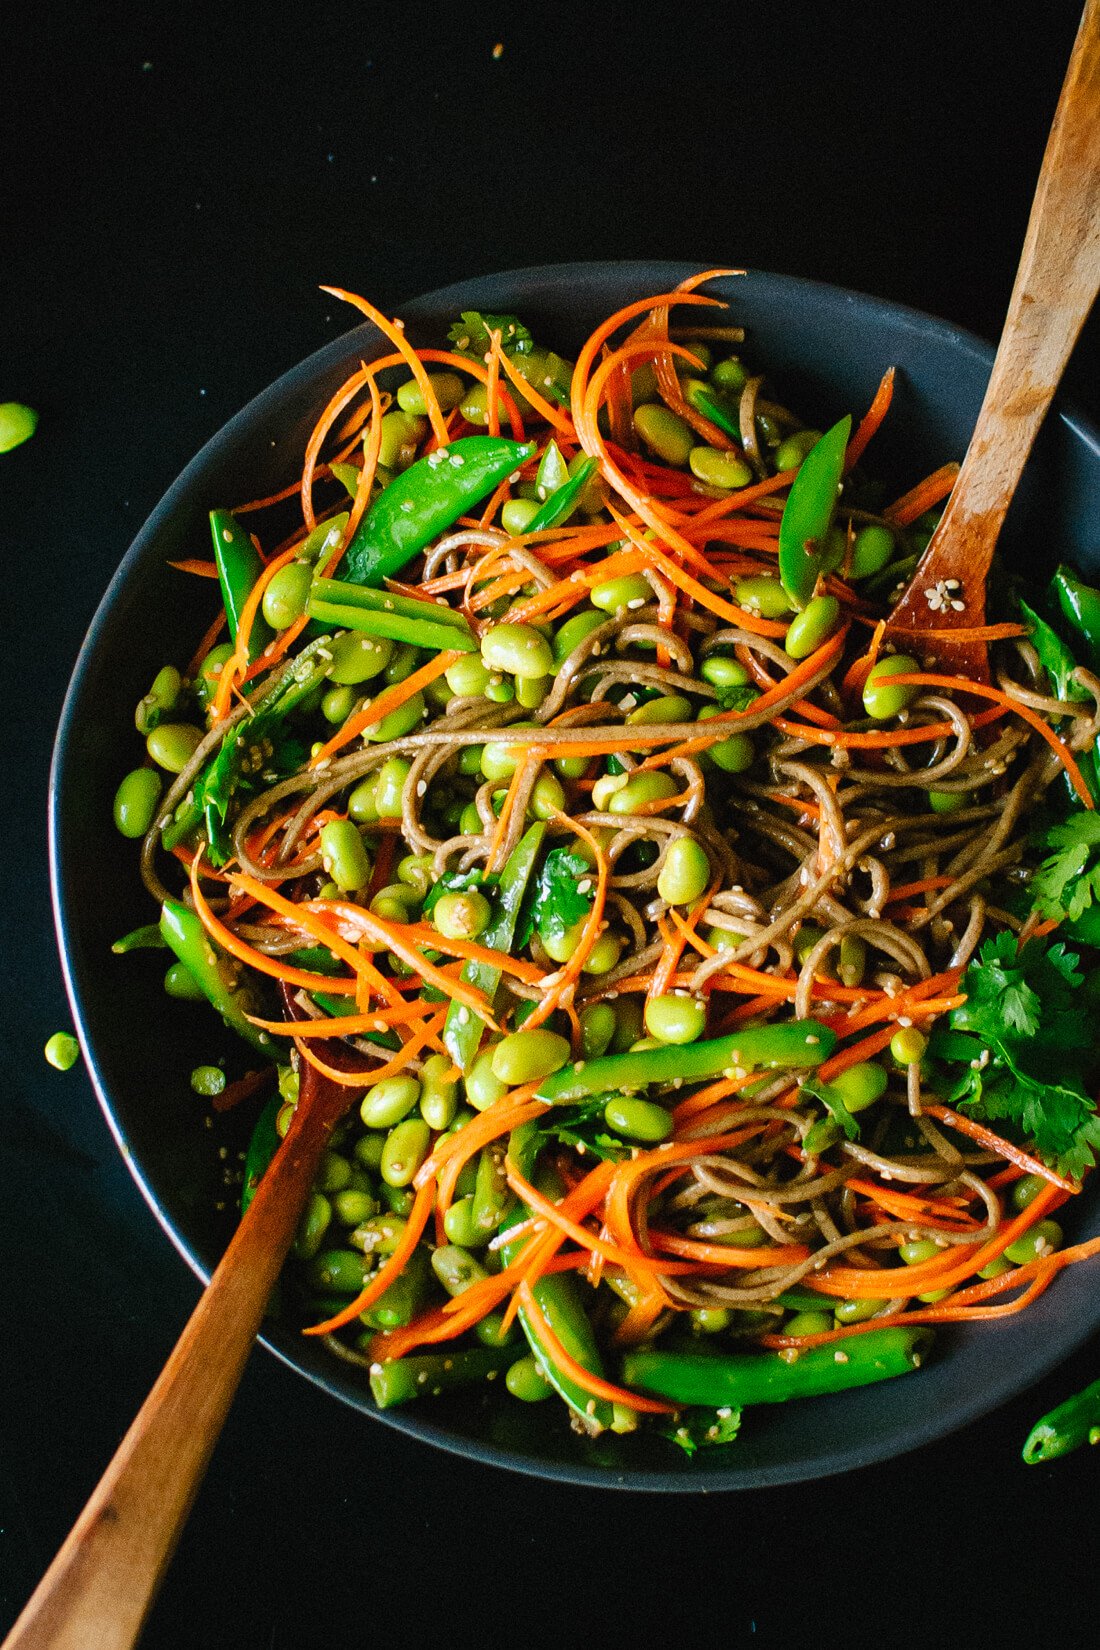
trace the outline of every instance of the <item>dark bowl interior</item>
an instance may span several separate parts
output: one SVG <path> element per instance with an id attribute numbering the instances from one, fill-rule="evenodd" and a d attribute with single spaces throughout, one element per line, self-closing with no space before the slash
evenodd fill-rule
<path id="1" fill-rule="evenodd" d="M 379 334 L 364 325 L 322 349 L 257 398 L 208 443 L 162 500 L 126 555 L 99 608 L 78 660 L 58 732 L 51 786 L 51 861 L 56 920 L 70 997 L 96 1090 L 125 1159 L 165 1231 L 198 1273 L 208 1278 L 231 1231 L 233 1193 L 222 1183 L 251 1121 L 232 1112 L 208 1130 L 187 1079 L 195 1064 L 240 1057 L 210 1011 L 164 998 L 162 953 L 111 954 L 111 940 L 155 915 L 137 875 L 134 847 L 116 834 L 111 819 L 112 793 L 134 759 L 133 707 L 163 662 L 186 662 L 212 614 L 211 587 L 170 569 L 169 559 L 208 554 L 208 509 L 275 490 L 297 474 L 306 436 L 318 410 L 355 361 L 384 352 Z M 691 1463 L 653 1436 L 578 1438 L 557 1405 L 523 1406 L 491 1395 L 441 1400 L 378 1415 L 360 1371 L 341 1364 L 290 1326 L 269 1322 L 264 1344 L 331 1394 L 411 1436 L 486 1462 L 590 1485 L 676 1491 L 745 1488 L 811 1479 L 891 1457 L 960 1427 L 1044 1375 L 1100 1324 L 1100 1298 L 1086 1269 L 1072 1268 L 1022 1317 L 941 1334 L 937 1353 L 919 1375 L 828 1399 L 752 1411 L 735 1446 L 704 1452 Z M 794 278 L 754 272 L 712 283 L 747 330 L 746 353 L 774 381 L 778 394 L 821 428 L 846 411 L 861 414 L 888 364 L 899 368 L 895 404 L 871 451 L 873 469 L 900 492 L 938 464 L 964 454 L 993 356 L 989 346 L 942 322 L 876 299 Z M 630 300 L 669 289 L 695 266 L 641 262 L 550 266 L 472 280 L 412 301 L 401 310 L 414 342 L 437 343 L 463 308 L 518 312 L 554 348 L 574 351 L 598 320 Z M 1088 570 L 1100 569 L 1100 447 L 1095 433 L 1063 409 L 1049 416 L 1007 525 L 1004 544 L 1019 566 L 1039 567 L 1063 555 Z M 1070 1215 L 1074 1237 L 1100 1231 L 1098 1200 L 1086 1194 Z"/>

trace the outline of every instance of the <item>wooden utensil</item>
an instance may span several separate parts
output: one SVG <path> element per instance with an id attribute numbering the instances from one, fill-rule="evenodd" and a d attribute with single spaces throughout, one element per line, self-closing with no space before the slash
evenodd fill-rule
<path id="1" fill-rule="evenodd" d="M 988 681 L 987 643 L 951 636 L 952 629 L 968 630 L 985 624 L 985 580 L 1002 524 L 1038 431 L 1100 285 L 1100 0 L 1087 0 L 1044 155 L 1021 258 L 992 372 L 968 450 L 939 525 L 889 620 L 886 631 L 899 643 L 957 673 Z"/>
<path id="2" fill-rule="evenodd" d="M 363 1090 L 337 1084 L 302 1062 L 299 1101 L 289 1131 L 162 1372 L 66 1540 L 4 1642 L 3 1650 L 128 1650 L 135 1643 L 171 1557 L 229 1409 L 332 1129 Z"/>

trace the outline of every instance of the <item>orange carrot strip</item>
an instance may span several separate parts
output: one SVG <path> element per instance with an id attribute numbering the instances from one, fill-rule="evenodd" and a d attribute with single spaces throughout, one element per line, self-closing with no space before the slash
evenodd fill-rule
<path id="1" fill-rule="evenodd" d="M 596 862 L 596 883 L 592 905 L 586 918 L 575 950 L 556 976 L 551 975 L 542 1001 L 525 1020 L 524 1029 L 533 1029 L 544 1023 L 568 994 L 571 1001 L 575 985 L 602 929 L 609 875 L 608 863 L 602 846 L 594 835 L 581 823 L 556 810 L 551 817 L 583 839 L 592 851 Z"/>
<path id="2" fill-rule="evenodd" d="M 880 426 L 891 404 L 896 369 L 890 365 L 884 374 L 869 408 L 848 445 L 845 460 L 845 471 L 851 470 L 858 462 L 867 445 Z"/>
<path id="3" fill-rule="evenodd" d="M 398 1074 L 407 1069 L 409 1061 L 429 1042 L 434 1040 L 436 1034 L 442 1027 L 446 1012 L 436 1015 L 431 1021 L 425 1020 L 389 1061 L 355 1072 L 348 1072 L 332 1066 L 321 1059 L 303 1038 L 295 1036 L 294 1041 L 299 1055 L 328 1079 L 343 1087 L 362 1088 Z"/>
<path id="4" fill-rule="evenodd" d="M 806 1245 L 800 1244 L 747 1247 L 700 1241 L 650 1227 L 648 1237 L 653 1247 L 659 1251 L 694 1259 L 714 1266 L 754 1269 L 761 1266 L 795 1264 L 809 1257 L 810 1251 Z"/>
<path id="5" fill-rule="evenodd" d="M 459 651 L 449 649 L 442 651 L 402 681 L 387 688 L 375 699 L 347 721 L 337 733 L 332 736 L 311 759 L 310 766 L 314 768 L 326 762 L 334 753 L 375 723 L 380 721 L 422 688 L 437 678 L 458 659 L 464 655 Z"/>
<path id="6" fill-rule="evenodd" d="M 907 526 L 949 494 L 959 471 L 959 464 L 952 462 L 941 467 L 884 510 L 885 517 L 900 526 Z"/>
<path id="7" fill-rule="evenodd" d="M 217 918 L 203 895 L 198 882 L 199 855 L 194 855 L 191 866 L 191 885 L 196 911 L 207 931 L 224 950 L 249 966 L 272 977 L 311 991 L 320 991 L 335 995 L 355 995 L 355 982 L 318 974 L 291 965 L 256 950 L 238 937 Z"/>
<path id="8" fill-rule="evenodd" d="M 355 1299 L 330 1318 L 302 1330 L 305 1335 L 319 1335 L 331 1333 L 351 1322 L 378 1300 L 396 1278 L 416 1248 L 425 1229 L 432 1209 L 435 1192 L 435 1181 L 430 1179 L 419 1186 L 404 1229 L 393 1252 L 378 1272 Z"/>
<path id="9" fill-rule="evenodd" d="M 530 1285 L 523 1281 L 516 1292 L 533 1331 L 549 1361 L 575 1384 L 596 1397 L 646 1413 L 657 1414 L 674 1414 L 674 1406 L 619 1387 L 594 1374 L 585 1368 L 567 1352 L 546 1318 Z"/>
<path id="10" fill-rule="evenodd" d="M 975 1120 L 942 1105 L 928 1104 L 924 1110 L 982 1145 L 985 1149 L 994 1151 L 1027 1173 L 1039 1176 L 1063 1191 L 1073 1195 L 1080 1193 L 1081 1185 L 1063 1177 L 1038 1158 L 1004 1139 Z"/>
<path id="11" fill-rule="evenodd" d="M 217 566 L 215 562 L 194 558 L 188 558 L 169 562 L 168 565 L 175 569 L 192 575 L 215 580 L 219 577 Z"/>
<path id="12" fill-rule="evenodd" d="M 440 445 L 446 445 L 449 439 L 446 421 L 421 358 L 404 337 L 403 324 L 388 318 L 366 299 L 340 288 L 324 286 L 320 289 L 358 308 L 395 346 L 410 369 L 420 389 L 431 426 Z"/>

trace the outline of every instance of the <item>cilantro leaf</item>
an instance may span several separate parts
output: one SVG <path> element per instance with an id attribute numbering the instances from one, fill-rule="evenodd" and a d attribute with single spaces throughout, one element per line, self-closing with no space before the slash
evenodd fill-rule
<path id="1" fill-rule="evenodd" d="M 717 689 L 718 707 L 724 711 L 745 711 L 760 695 L 760 690 L 752 685 L 747 684 Z"/>
<path id="2" fill-rule="evenodd" d="M 677 1416 L 659 1426 L 658 1430 L 667 1440 L 681 1448 L 690 1459 L 702 1448 L 732 1443 L 738 1434 L 742 1413 L 740 1409 L 724 1406 L 716 1410 L 692 1407 L 679 1412 Z"/>
<path id="3" fill-rule="evenodd" d="M 968 1000 L 950 1014 L 949 1029 L 935 1032 L 929 1045 L 940 1089 L 949 1101 L 1027 1141 L 1062 1173 L 1078 1175 L 1091 1166 L 1094 1153 L 1100 1152 L 1100 1121 L 1089 1089 L 1094 1061 L 1087 1015 L 1082 1013 L 1076 994 L 1083 983 L 1078 956 L 1059 943 L 1048 946 L 1034 938 L 1018 950 L 1015 937 L 1006 931 L 985 942 L 977 958 L 970 963 L 960 984 Z"/>
<path id="4" fill-rule="evenodd" d="M 570 928 L 587 916 L 594 895 L 592 867 L 582 856 L 568 848 L 556 848 L 548 853 L 517 927 L 517 942 L 522 948 L 536 930 L 543 942 L 560 940 Z"/>
<path id="5" fill-rule="evenodd" d="M 860 1124 L 845 1104 L 839 1089 L 834 1085 L 811 1076 L 801 1083 L 802 1094 L 817 1099 L 841 1128 L 848 1140 L 858 1139 L 860 1134 Z"/>
<path id="6" fill-rule="evenodd" d="M 1100 902 L 1100 814 L 1082 809 L 1044 832 L 1044 845 L 1054 850 L 1042 863 L 1032 878 L 1031 889 L 1036 908 L 1047 918 L 1078 920 L 1094 902 Z"/>
<path id="7" fill-rule="evenodd" d="M 461 313 L 460 319 L 449 328 L 448 339 L 455 347 L 457 352 L 480 359 L 491 350 L 491 332 L 500 331 L 502 351 L 508 356 L 530 354 L 535 345 L 531 333 L 514 315 L 485 313 L 470 311 Z"/>

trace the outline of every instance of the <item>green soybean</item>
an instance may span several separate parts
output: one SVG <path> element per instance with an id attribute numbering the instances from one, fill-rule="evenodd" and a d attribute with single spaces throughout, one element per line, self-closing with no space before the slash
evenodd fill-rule
<path id="1" fill-rule="evenodd" d="M 359 824 L 374 822 L 379 818 L 376 797 L 378 778 L 377 774 L 371 774 L 359 783 L 353 790 L 348 799 L 348 812 L 352 820 Z"/>
<path id="2" fill-rule="evenodd" d="M 449 1242 L 466 1250 L 482 1246 L 487 1242 L 487 1235 L 479 1230 L 474 1219 L 472 1195 L 469 1194 L 454 1201 L 448 1208 L 443 1219 L 444 1232 Z"/>
<path id="3" fill-rule="evenodd" d="M 165 993 L 176 1000 L 193 1001 L 205 1000 L 206 994 L 199 982 L 186 966 L 177 960 L 166 971 L 163 982 Z"/>
<path id="4" fill-rule="evenodd" d="M 872 523 L 859 528 L 855 533 L 849 557 L 848 575 L 851 580 L 856 581 L 866 578 L 880 571 L 890 562 L 896 547 L 896 540 L 891 530 L 884 526 Z"/>
<path id="5" fill-rule="evenodd" d="M 518 497 L 507 500 L 502 507 L 500 517 L 501 525 L 507 533 L 518 536 L 525 533 L 534 517 L 538 515 L 540 507 L 538 500 Z"/>
<path id="6" fill-rule="evenodd" d="M 489 1274 L 479 1260 L 464 1247 L 453 1244 L 436 1247 L 431 1254 L 431 1264 L 433 1272 L 448 1294 L 455 1297 L 463 1293 L 474 1284 L 487 1278 Z"/>
<path id="7" fill-rule="evenodd" d="M 708 746 L 705 754 L 714 765 L 727 772 L 738 773 L 746 771 L 755 759 L 755 747 L 749 735 L 742 733 L 732 733 L 726 738 Z M 701 723 L 712 720 L 721 714 L 719 705 L 708 704 L 700 709 L 698 719 Z"/>
<path id="8" fill-rule="evenodd" d="M 419 726 L 427 713 L 423 693 L 418 691 L 397 708 L 382 718 L 380 722 L 363 730 L 363 737 L 370 742 L 383 743 L 398 739 L 411 732 Z"/>
<path id="9" fill-rule="evenodd" d="M 410 1074 L 401 1074 L 379 1081 L 368 1089 L 360 1104 L 360 1116 L 365 1126 L 372 1129 L 390 1129 L 405 1118 L 419 1102 L 421 1091 L 420 1081 Z M 381 1167 L 381 1156 L 373 1166 Z"/>
<path id="10" fill-rule="evenodd" d="M 421 1070 L 421 1090 L 419 1105 L 421 1115 L 431 1128 L 438 1132 L 448 1129 L 454 1121 L 458 1105 L 458 1083 L 447 1075 L 453 1068 L 449 1057 L 442 1055 L 431 1055 L 424 1063 Z"/>
<path id="11" fill-rule="evenodd" d="M 582 1057 L 589 1058 L 598 1057 L 608 1050 L 614 1036 L 617 1022 L 615 1008 L 610 1002 L 597 1002 L 586 1005 L 579 1013 Z"/>
<path id="12" fill-rule="evenodd" d="M 867 715 L 876 720 L 890 719 L 904 710 L 921 691 L 919 686 L 910 684 L 895 685 L 891 679 L 895 676 L 919 672 L 919 663 L 909 655 L 895 654 L 878 659 L 869 672 L 863 689 L 862 700 Z"/>
<path id="13" fill-rule="evenodd" d="M 914 1027 L 903 1027 L 893 1034 L 889 1047 L 891 1055 L 898 1065 L 906 1066 L 920 1062 L 927 1048 L 927 1038 Z"/>
<path id="14" fill-rule="evenodd" d="M 695 838 L 682 836 L 673 839 L 667 850 L 664 862 L 657 878 L 657 889 L 660 896 L 671 904 L 690 904 L 702 895 L 710 882 L 710 862 L 705 850 Z"/>
<path id="15" fill-rule="evenodd" d="M 547 696 L 552 685 L 551 676 L 535 677 L 526 677 L 518 676 L 515 682 L 515 697 L 518 704 L 529 709 L 537 708 Z"/>
<path id="16" fill-rule="evenodd" d="M 399 819 L 402 814 L 404 792 L 411 766 L 408 759 L 394 756 L 388 759 L 378 770 L 374 803 L 379 818 Z"/>
<path id="17" fill-rule="evenodd" d="M 374 638 L 355 631 L 346 631 L 337 636 L 329 645 L 331 660 L 328 670 L 329 679 L 336 684 L 354 686 L 371 679 L 383 672 L 392 659 L 395 644 L 387 638 Z"/>
<path id="18" fill-rule="evenodd" d="M 562 1068 L 570 1059 L 570 1045 L 568 1039 L 545 1028 L 514 1031 L 495 1046 L 492 1055 L 492 1072 L 504 1084 L 514 1086 L 541 1079 Z"/>
<path id="19" fill-rule="evenodd" d="M 630 814 L 644 804 L 666 799 L 677 794 L 681 786 L 671 775 L 660 769 L 641 773 L 628 779 L 625 785 L 615 790 L 606 803 L 607 811 L 616 814 Z"/>
<path id="20" fill-rule="evenodd" d="M 427 433 L 429 426 L 425 417 L 412 415 L 399 406 L 385 413 L 381 421 L 381 439 L 378 462 L 386 470 L 397 472 L 407 468 L 415 458 L 419 444 Z"/>
<path id="21" fill-rule="evenodd" d="M 293 624 L 305 611 L 311 588 L 313 571 L 308 562 L 295 559 L 281 567 L 272 577 L 264 591 L 261 604 L 263 616 L 272 629 L 281 631 Z"/>
<path id="22" fill-rule="evenodd" d="M 606 973 L 616 966 L 622 953 L 624 942 L 620 936 L 608 929 L 598 936 L 583 965 L 582 972 L 591 975 L 598 975 Z"/>
<path id="23" fill-rule="evenodd" d="M 594 631 L 607 621 L 607 613 L 593 608 L 581 610 L 562 623 L 555 632 L 552 643 L 552 650 L 555 663 L 560 663 Z"/>
<path id="24" fill-rule="evenodd" d="M 706 485 L 728 490 L 744 487 L 752 481 L 752 471 L 741 456 L 735 452 L 716 449 L 707 445 L 692 447 L 688 459 L 689 467 L 694 475 Z"/>
<path id="25" fill-rule="evenodd" d="M 656 1144 L 670 1138 L 674 1129 L 674 1119 L 668 1110 L 656 1103 L 625 1095 L 613 1097 L 606 1105 L 604 1115 L 608 1126 L 625 1138 L 644 1144 Z"/>
<path id="26" fill-rule="evenodd" d="M 595 608 L 613 616 L 628 610 L 636 610 L 655 600 L 654 588 L 644 576 L 636 574 L 623 576 L 605 581 L 593 586 L 590 592 L 590 600 Z"/>
<path id="27" fill-rule="evenodd" d="M 693 1042 L 701 1036 L 706 1024 L 706 1004 L 700 999 L 677 993 L 665 993 L 649 999 L 645 1005 L 644 1020 L 648 1032 L 662 1044 L 685 1044 Z"/>
<path id="28" fill-rule="evenodd" d="M 691 718 L 691 703 L 684 695 L 671 694 L 657 696 L 644 702 L 628 713 L 625 720 L 628 725 L 656 725 L 682 722 Z"/>
<path id="29" fill-rule="evenodd" d="M 308 1260 L 318 1253 L 332 1219 L 332 1209 L 329 1200 L 321 1193 L 314 1191 L 310 1196 L 300 1221 L 293 1245 L 293 1253 L 299 1260 Z"/>
<path id="30" fill-rule="evenodd" d="M 113 805 L 113 816 L 116 827 L 124 837 L 135 839 L 144 836 L 153 822 L 162 790 L 162 780 L 153 768 L 143 767 L 134 770 L 124 777 L 115 794 Z"/>
<path id="31" fill-rule="evenodd" d="M 554 1389 L 543 1373 L 534 1355 L 529 1354 L 509 1365 L 505 1374 L 505 1386 L 512 1396 L 524 1403 L 538 1403 L 554 1395 Z"/>
<path id="32" fill-rule="evenodd" d="M 543 772 L 538 777 L 532 790 L 528 806 L 528 815 L 537 820 L 550 820 L 563 810 L 565 799 L 563 787 L 557 778 L 549 772 Z"/>
<path id="33" fill-rule="evenodd" d="M 148 693 L 138 702 L 134 718 L 137 731 L 144 737 L 161 721 L 175 710 L 179 702 L 183 684 L 180 672 L 173 665 L 166 665 L 158 672 Z"/>
<path id="34" fill-rule="evenodd" d="M 808 658 L 836 629 L 840 615 L 840 603 L 834 596 L 822 595 L 811 599 L 800 613 L 791 621 L 784 643 L 786 652 L 794 659 Z"/>
<path id="35" fill-rule="evenodd" d="M 481 657 L 488 670 L 499 670 L 516 677 L 542 677 L 552 674 L 554 661 L 550 645 L 540 631 L 529 625 L 512 623 L 499 623 L 486 632 L 481 641 Z"/>
<path id="36" fill-rule="evenodd" d="M 47 1062 L 57 1070 L 66 1071 L 73 1067 L 79 1058 L 80 1050 L 78 1041 L 71 1033 L 59 1032 L 52 1035 L 47 1041 L 44 1047 L 44 1055 Z"/>
<path id="37" fill-rule="evenodd" d="M 359 699 L 351 686 L 332 686 L 323 695 L 321 702 L 321 713 L 325 720 L 335 726 L 342 725 L 352 713 Z"/>
<path id="38" fill-rule="evenodd" d="M 438 932 L 444 937 L 450 939 L 474 939 L 488 927 L 492 914 L 488 900 L 475 888 L 444 893 L 431 909 L 431 920 Z"/>
<path id="39" fill-rule="evenodd" d="M 680 417 L 661 403 L 646 403 L 635 408 L 633 415 L 633 425 L 638 436 L 653 455 L 667 464 L 680 467 L 686 464 L 696 439 L 691 427 Z"/>
<path id="40" fill-rule="evenodd" d="M 351 892 L 363 887 L 369 881 L 371 870 L 370 858 L 358 829 L 350 820 L 335 820 L 324 825 L 319 833 L 323 868 L 342 891 Z"/>
<path id="41" fill-rule="evenodd" d="M 489 1049 L 479 1055 L 465 1077 L 465 1089 L 467 1101 L 478 1111 L 484 1111 L 507 1092 L 508 1083 L 497 1076 L 493 1068 L 493 1051 Z"/>
<path id="42" fill-rule="evenodd" d="M 427 372 L 427 380 L 443 413 L 449 412 L 459 405 L 465 396 L 467 387 L 464 380 L 456 372 Z M 427 406 L 422 388 L 416 379 L 408 379 L 397 388 L 396 397 L 399 408 L 405 413 L 417 417 L 423 417 L 427 412 Z"/>
<path id="43" fill-rule="evenodd" d="M 700 677 L 719 689 L 745 686 L 750 680 L 749 672 L 738 660 L 719 654 L 712 654 L 703 660 L 699 668 Z"/>
<path id="44" fill-rule="evenodd" d="M 165 770 L 174 774 L 182 772 L 190 760 L 203 737 L 203 730 L 191 724 L 162 722 L 150 731 L 146 739 L 146 749 L 152 761 Z"/>
<path id="45" fill-rule="evenodd" d="M 778 579 L 765 575 L 745 575 L 734 582 L 734 594 L 737 604 L 760 617 L 776 619 L 787 617 L 793 612 L 793 605 L 785 589 Z"/>
<path id="46" fill-rule="evenodd" d="M 464 654 L 449 667 L 443 675 L 448 686 L 455 695 L 462 697 L 471 697 L 482 696 L 489 680 L 489 672 L 480 657 L 474 654 Z"/>
<path id="47" fill-rule="evenodd" d="M 1007 1259 L 1017 1265 L 1025 1264 L 1029 1261 L 1041 1258 L 1052 1253 L 1061 1246 L 1063 1239 L 1062 1227 L 1054 1220 L 1042 1220 L 1026 1231 L 1003 1251 Z"/>
<path id="48" fill-rule="evenodd" d="M 431 1142 L 431 1132 L 427 1123 L 421 1117 L 410 1117 L 395 1125 L 387 1137 L 381 1159 L 380 1172 L 383 1180 L 387 1185 L 400 1188 L 408 1186 L 427 1157 Z"/>
<path id="49" fill-rule="evenodd" d="M 775 462 L 777 471 L 783 471 L 799 467 L 809 451 L 821 438 L 822 432 L 810 429 L 804 429 L 791 434 L 780 444 L 775 453 Z"/>

